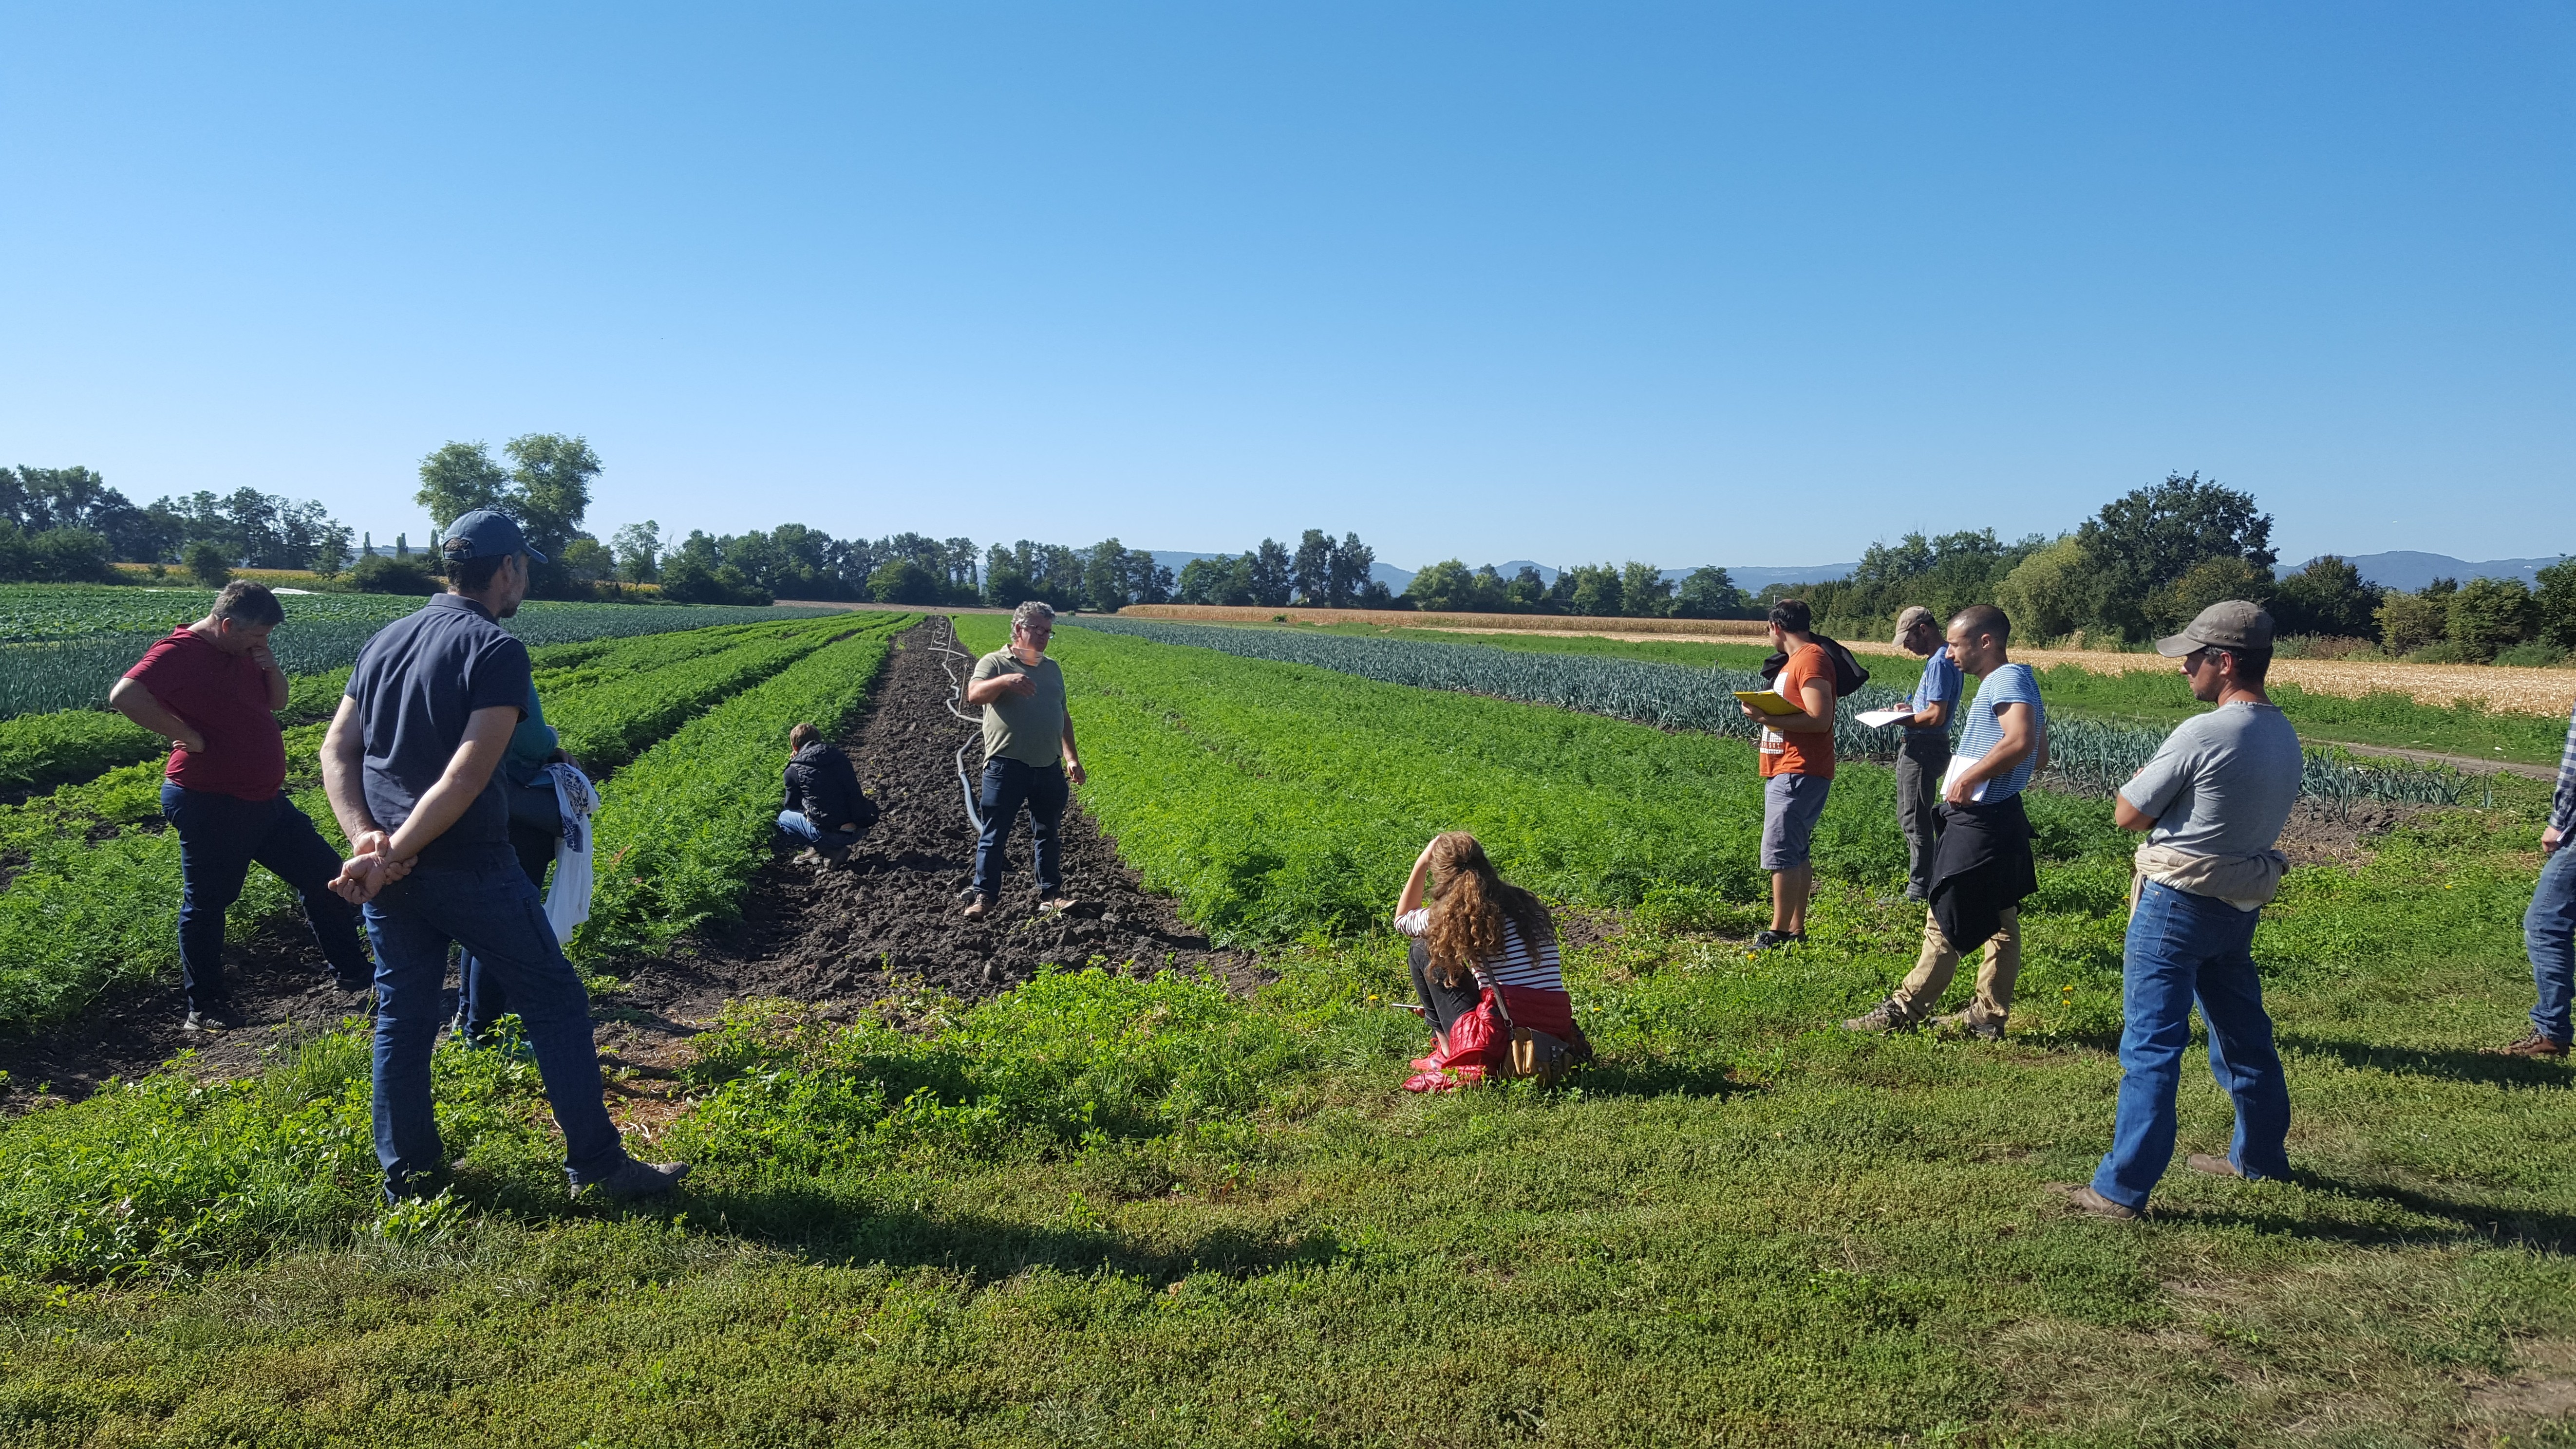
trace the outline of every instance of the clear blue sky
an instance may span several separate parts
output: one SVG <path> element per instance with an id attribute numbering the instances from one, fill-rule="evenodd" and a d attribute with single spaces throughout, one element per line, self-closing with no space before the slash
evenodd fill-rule
<path id="1" fill-rule="evenodd" d="M 2060 531 L 2124 489 L 2191 469 L 2252 490 L 2277 517 L 2285 556 L 2417 547 L 2477 559 L 2576 550 L 2576 19 L 2569 4 L 1961 5 L 1073 4 L 738 7 L 47 5 L 8 0 L 0 26 L 0 462 L 91 465 L 133 497 L 248 485 L 322 501 L 381 540 L 424 524 L 409 500 L 418 458 L 446 440 L 583 432 L 607 460 L 591 521 L 732 530 L 775 524 L 1216 550 L 1312 526 L 1359 531 L 1386 559 L 1822 563 L 1912 527 Z"/>

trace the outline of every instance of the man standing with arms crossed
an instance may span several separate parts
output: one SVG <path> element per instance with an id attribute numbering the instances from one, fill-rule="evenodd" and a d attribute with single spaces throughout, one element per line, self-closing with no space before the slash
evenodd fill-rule
<path id="1" fill-rule="evenodd" d="M 1975 996 L 1959 1011 L 1933 1020 L 1932 1025 L 1986 1040 L 2002 1039 L 2019 967 L 2018 902 L 2037 888 L 2029 825 L 2020 794 L 2048 758 L 2045 712 L 2030 667 L 2008 661 L 2009 618 L 1993 605 L 1975 605 L 1958 613 L 1947 632 L 1947 651 L 1958 667 L 1982 681 L 1942 787 L 1942 825 L 1933 868 L 1924 939 L 1917 966 L 1892 996 L 1870 1012 L 1843 1024 L 1852 1031 L 1883 1032 L 1914 1026 L 1940 1001 L 1964 952 L 1959 942 L 1984 943 Z"/>
<path id="2" fill-rule="evenodd" d="M 326 790 L 354 850 L 333 889 L 363 905 L 380 966 L 373 1080 L 374 1135 L 388 1201 L 433 1190 L 446 1165 L 432 1107 L 430 1056 L 440 1024 L 449 945 L 460 944 L 503 988 L 522 1021 L 566 1147 L 571 1184 L 622 1200 L 667 1192 L 687 1170 L 684 1164 L 648 1164 L 629 1159 L 606 1109 L 585 989 L 557 942 L 539 893 L 514 855 L 498 768 L 532 694 L 529 652 L 496 621 L 514 614 L 527 592 L 531 551 L 513 519 L 480 509 L 451 523 L 442 546 L 451 590 L 375 634 L 360 655 L 322 753 Z"/>
<path id="3" fill-rule="evenodd" d="M 1953 709 L 1962 692 L 1961 670 L 1950 656 L 1932 612 L 1921 606 L 1908 606 L 1898 617 L 1895 644 L 1927 660 L 1912 700 L 1913 717 L 1906 721 L 1896 770 L 1900 826 L 1908 844 L 1909 870 L 1906 900 L 1928 904 L 1941 822 L 1940 780 L 1952 757 L 1948 732 Z"/>
<path id="4" fill-rule="evenodd" d="M 2235 1102 L 2236 1132 L 2227 1157 L 2190 1154 L 2186 1165 L 2197 1171 L 2253 1179 L 2285 1179 L 2289 1097 L 2249 945 L 2262 907 L 2274 897 L 2287 860 L 2275 846 L 2298 795 L 2304 760 L 2295 732 L 2262 688 L 2272 654 L 2273 620 L 2251 602 L 2227 601 L 2208 607 L 2179 635 L 2158 641 L 2159 653 L 2180 659 L 2195 698 L 2218 707 L 2178 725 L 2153 758 L 2118 792 L 2114 819 L 2124 829 L 2149 832 L 2136 854 L 2133 905 L 2126 940 L 2122 1067 L 2113 1143 L 2090 1184 L 2070 1189 L 2071 1206 L 2113 1220 L 2138 1218 L 2169 1163 L 2177 1134 L 2176 1093 L 2196 998 L 2208 1030 L 2210 1069 Z"/>
<path id="5" fill-rule="evenodd" d="M 109 705 L 136 723 L 175 742 L 162 791 L 162 811 L 180 839 L 183 892 L 177 928 L 189 1033 L 243 1024 L 224 984 L 225 911 L 241 896 L 251 863 L 262 864 L 297 892 L 340 990 L 366 991 L 374 974 L 359 938 L 356 913 L 328 889 L 340 859 L 303 812 L 284 794 L 285 752 L 276 712 L 287 705 L 290 687 L 268 646 L 271 634 L 283 621 L 283 611 L 268 587 L 239 580 L 221 590 L 208 616 L 155 643 L 112 689 Z"/>
<path id="6" fill-rule="evenodd" d="M 1785 659 L 1773 681 L 1773 691 L 1797 709 L 1787 715 L 1767 715 L 1743 705 L 1746 715 L 1763 726 L 1758 745 L 1759 772 L 1765 783 L 1760 865 L 1772 874 L 1774 906 L 1772 926 L 1756 935 L 1753 945 L 1759 951 L 1804 941 L 1807 909 L 1812 888 L 1811 839 L 1828 797 L 1834 773 L 1835 665 L 1829 653 L 1813 638 L 1810 606 L 1802 600 L 1782 599 L 1769 610 L 1768 635 Z"/>
<path id="7" fill-rule="evenodd" d="M 2524 921 L 2526 948 L 2535 979 L 2536 999 L 2527 1035 L 2496 1051 L 2499 1055 L 2564 1059 L 2570 1053 L 2572 995 L 2576 995 L 2576 851 L 2568 848 L 2569 835 L 2576 832 L 2576 711 L 2572 714 L 2549 817 L 2540 838 L 2545 861 Z"/>
<path id="8" fill-rule="evenodd" d="M 978 659 L 964 694 L 966 704 L 983 708 L 983 739 L 986 755 L 979 805 L 983 817 L 966 919 L 982 919 L 998 901 L 1007 843 L 1023 805 L 1029 813 L 1041 914 L 1061 912 L 1075 904 L 1064 888 L 1058 830 L 1071 785 L 1084 782 L 1060 664 L 1045 655 L 1056 613 L 1044 602 L 1027 601 L 1014 611 L 1009 645 Z"/>

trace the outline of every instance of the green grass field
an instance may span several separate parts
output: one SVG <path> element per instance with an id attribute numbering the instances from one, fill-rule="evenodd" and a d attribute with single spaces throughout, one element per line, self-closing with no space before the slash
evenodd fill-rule
<path id="1" fill-rule="evenodd" d="M 2285 682 L 2269 692 L 2303 737 L 2310 742 L 2394 747 L 2544 766 L 2557 765 L 2568 733 L 2565 715 L 2542 716 L 2490 710 L 2478 705 L 2429 706 L 2392 690 L 2359 699 L 2313 692 Z M 2104 675 L 2069 664 L 2038 671 L 2043 697 L 2052 710 L 2168 728 L 2199 709 L 2178 673 L 2146 672 Z M 1434 630 L 1382 629 L 1362 623 L 1295 627 L 1303 631 L 1417 639 L 1537 652 L 1594 654 L 1704 667 L 1756 669 L 1770 651 L 1765 646 L 1679 642 L 1629 642 L 1591 636 L 1477 635 Z M 1921 662 L 1891 654 L 1862 656 L 1875 685 L 1910 693 L 1920 678 Z M 2576 703 L 2576 674 L 2570 674 L 2569 696 Z"/>
<path id="2" fill-rule="evenodd" d="M 1921 922 L 1863 870 L 1826 883 L 1810 948 L 1748 957 L 1732 890 L 1643 896 L 1621 931 L 1570 953 L 1569 976 L 1603 1062 L 1570 1087 L 1413 1098 L 1394 1090 L 1421 1032 L 1397 1010 L 1402 957 L 1384 933 L 1310 934 L 1271 948 L 1279 980 L 1250 1002 L 1197 982 L 1066 972 L 976 1006 L 900 993 L 848 1027 L 782 1005 L 746 1007 L 701 1042 L 671 1146 L 704 1165 L 677 1202 L 621 1217 L 563 1201 L 529 1068 L 503 1055 L 441 1050 L 442 1129 L 464 1160 L 454 1198 L 381 1212 L 371 1205 L 362 1040 L 326 1037 L 249 1082 L 205 1090 L 165 1077 L 0 1126 L 0 1444 L 1493 1444 L 2154 1445 L 2576 1443 L 2552 1409 L 2576 1389 L 2576 1127 L 2566 1066 L 2485 1058 L 2530 1001 L 2516 921 L 2532 887 L 2541 786 L 2507 780 L 2495 808 L 2420 815 L 2355 867 L 2300 867 L 2257 939 L 2290 1071 L 2294 1184 L 2170 1177 L 2145 1224 L 2069 1218 L 2049 1184 L 2083 1179 L 2108 1140 L 2115 1083 L 2123 844 L 2097 803 L 2055 801 L 2014 1032 L 2003 1046 L 1846 1036 L 1833 1022 L 1875 1000 L 1909 963 Z M 1644 753 L 1653 730 L 1598 720 L 1508 771 L 1408 767 L 1398 727 L 1427 709 L 1417 691 L 1070 630 L 1060 639 L 1103 817 L 1149 823 L 1131 767 L 1151 763 L 1184 811 L 1218 809 L 1226 781 L 1330 782 L 1325 829 L 1288 836 L 1283 865 L 1347 842 L 1358 898 L 1391 900 L 1422 814 L 1539 800 L 1517 827 L 1534 840 L 1657 772 L 1699 774 L 1711 808 L 1731 808 L 1751 751 L 1723 740 L 1692 756 Z M 2196 1070 L 2184 1077 L 2183 1150 L 2223 1149 L 2227 1103 Z M 1177 865 L 1219 831 L 1210 822 L 1120 842 L 1139 865 Z M 1379 704 L 1382 728 L 1313 743 L 1311 726 L 1358 699 Z M 1468 721 L 1550 711 L 1441 695 L 1433 706 Z M 1225 898 L 1183 873 L 1174 884 L 1192 910 Z M 1884 789 L 1883 771 L 1849 766 L 1854 802 Z"/>

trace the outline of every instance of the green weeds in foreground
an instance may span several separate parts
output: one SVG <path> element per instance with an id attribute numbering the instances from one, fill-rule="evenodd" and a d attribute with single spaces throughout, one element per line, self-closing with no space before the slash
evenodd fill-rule
<path id="1" fill-rule="evenodd" d="M 702 1042 L 671 1145 L 708 1165 L 667 1209 L 612 1218 L 562 1198 L 530 1073 L 508 1054 L 441 1051 L 442 1124 L 465 1161 L 447 1201 L 385 1214 L 364 1198 L 363 1049 L 335 1037 L 229 1089 L 160 1079 L 0 1125 L 0 1442 L 1072 1443 L 1799 1443 L 2170 1444 L 2546 1442 L 2576 1325 L 2576 1128 L 2565 1066 L 2479 1057 L 2529 1002 L 2514 919 L 2530 888 L 2536 791 L 2495 811 L 2426 817 L 2357 870 L 2302 868 L 2258 939 L 2294 1090 L 2293 1184 L 2169 1177 L 2145 1225 L 2067 1218 L 2044 1185 L 2087 1174 L 2109 1133 L 2119 981 L 2116 871 L 2053 867 L 2006 1045 L 1849 1037 L 1831 1026 L 1904 971 L 1921 918 L 1862 886 L 1829 889 L 1809 948 L 1759 957 L 1686 925 L 1681 906 L 1572 956 L 1568 967 L 1604 1061 L 1569 1087 L 1415 1099 L 1391 1090 L 1418 1041 L 1391 940 L 1283 950 L 1278 983 L 1249 1004 L 1199 982 L 1062 973 L 980 1006 L 905 998 L 846 1028 L 782 1008 L 744 1008 Z M 2185 1075 L 2183 1150 L 2223 1146 L 2227 1103 L 2200 1073 Z M 86 1256 L 65 1235 L 93 1223 L 127 1246 Z"/>

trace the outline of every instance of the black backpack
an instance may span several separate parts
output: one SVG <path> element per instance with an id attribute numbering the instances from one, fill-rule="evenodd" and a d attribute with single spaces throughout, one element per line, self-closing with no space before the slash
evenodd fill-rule
<path id="1" fill-rule="evenodd" d="M 1834 668 L 1836 700 L 1846 699 L 1857 693 L 1870 679 L 1870 673 L 1861 666 L 1848 648 L 1839 642 L 1821 634 L 1811 635 L 1813 642 L 1824 649 Z M 1777 652 L 1767 658 L 1759 671 L 1766 684 L 1774 682 L 1788 660 L 1786 652 Z"/>

